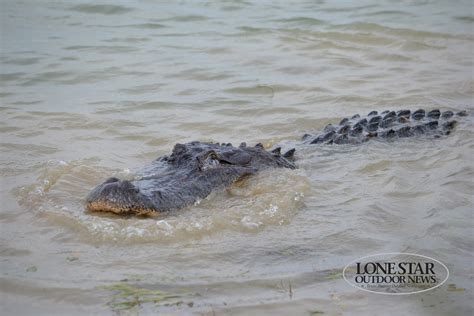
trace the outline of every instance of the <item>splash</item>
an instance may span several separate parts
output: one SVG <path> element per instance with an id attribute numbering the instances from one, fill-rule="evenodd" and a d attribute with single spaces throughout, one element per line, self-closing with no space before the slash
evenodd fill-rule
<path id="1" fill-rule="evenodd" d="M 30 185 L 15 189 L 21 205 L 32 211 L 48 225 L 55 225 L 75 238 L 94 244 L 116 242 L 135 243 L 158 242 L 170 243 L 193 240 L 226 231 L 238 233 L 258 232 L 269 226 L 289 224 L 296 213 L 303 205 L 303 199 L 309 188 L 309 181 L 302 170 L 267 170 L 228 189 L 215 192 L 191 206 L 182 210 L 147 219 L 118 217 L 113 215 L 88 213 L 84 210 L 83 201 L 88 191 L 96 182 L 112 173 L 121 178 L 130 178 L 134 176 L 128 169 L 112 172 L 96 165 L 90 160 L 67 161 L 49 161 L 42 166 L 36 181 Z"/>

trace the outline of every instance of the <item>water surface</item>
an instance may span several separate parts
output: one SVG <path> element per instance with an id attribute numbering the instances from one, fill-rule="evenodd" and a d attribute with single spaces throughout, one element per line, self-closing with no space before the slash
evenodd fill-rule
<path id="1" fill-rule="evenodd" d="M 168 153 L 175 143 L 196 140 L 208 141 L 289 146 L 305 133 L 315 131 L 354 113 L 365 114 L 371 110 L 433 108 L 473 110 L 473 18 L 471 1 L 413 1 L 178 1 L 162 2 L 6 1 L 1 4 L 0 116 L 1 176 L 1 303 L 4 314 L 113 314 L 117 313 L 226 314 L 361 314 L 471 315 L 472 311 L 472 290 L 473 120 L 468 117 L 451 136 L 441 139 L 408 139 L 393 143 L 371 142 L 359 146 L 307 147 L 297 151 L 298 170 L 268 170 L 241 185 L 213 194 L 196 205 L 166 217 L 153 219 L 122 218 L 84 213 L 84 197 L 93 186 L 112 175 L 126 179 L 158 156 Z M 424 294 L 399 297 L 378 296 L 356 290 L 342 281 L 341 269 L 357 257 L 384 252 L 412 252 L 436 258 L 446 264 L 452 273 L 446 285 Z"/>

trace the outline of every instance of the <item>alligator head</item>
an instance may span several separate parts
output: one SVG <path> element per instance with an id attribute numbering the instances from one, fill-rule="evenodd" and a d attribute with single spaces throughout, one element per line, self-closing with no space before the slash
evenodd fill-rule
<path id="1" fill-rule="evenodd" d="M 184 207 L 206 197 L 214 190 L 227 187 L 236 182 L 265 168 L 273 167 L 296 168 L 292 160 L 294 149 L 282 155 L 279 147 L 272 151 L 265 150 L 262 145 L 258 144 L 254 147 L 247 147 L 244 142 L 238 147 L 234 147 L 230 144 L 218 144 L 195 142 L 184 144 L 176 144 L 171 155 L 158 158 L 144 171 L 142 176 L 132 181 L 110 178 L 93 189 L 86 198 L 87 208 L 90 211 L 110 212 L 118 214 L 145 215 L 151 215 L 161 212 L 166 212 Z"/>

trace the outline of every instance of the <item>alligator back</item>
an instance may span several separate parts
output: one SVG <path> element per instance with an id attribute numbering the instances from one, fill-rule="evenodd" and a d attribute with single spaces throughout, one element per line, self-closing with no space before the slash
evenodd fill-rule
<path id="1" fill-rule="evenodd" d="M 373 111 L 369 113 L 365 118 L 357 114 L 349 118 L 344 118 L 337 125 L 329 124 L 320 132 L 314 135 L 306 134 L 303 137 L 303 142 L 311 144 L 354 144 L 361 143 L 373 138 L 393 139 L 409 137 L 417 135 L 429 135 L 434 137 L 438 137 L 449 134 L 453 130 L 457 123 L 456 118 L 469 115 L 466 111 L 462 111 L 455 113 L 451 111 L 446 111 L 442 112 L 437 109 L 426 112 L 423 108 L 412 112 L 411 110 L 388 111 L 384 111 L 380 113 Z"/>

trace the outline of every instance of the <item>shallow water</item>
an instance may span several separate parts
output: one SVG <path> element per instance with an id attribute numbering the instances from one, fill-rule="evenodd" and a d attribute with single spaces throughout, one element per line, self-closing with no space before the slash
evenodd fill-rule
<path id="1" fill-rule="evenodd" d="M 464 119 L 452 135 L 441 139 L 405 139 L 394 143 L 372 142 L 357 146 L 300 147 L 297 153 L 298 170 L 268 170 L 240 185 L 211 195 L 196 205 L 166 217 L 151 219 L 122 218 L 84 213 L 84 197 L 93 186 L 112 175 L 127 179 L 156 157 L 168 153 L 175 143 L 196 140 L 225 142 L 290 146 L 305 133 L 315 131 L 348 115 L 386 109 L 419 108 L 465 109 L 473 113 L 473 21 L 471 1 L 351 1 L 272 1 L 170 2 L 166 3 L 101 1 L 99 5 L 80 1 L 5 1 L 1 3 L 0 133 L 1 147 L 1 305 L 4 314 L 112 314 L 116 313 L 227 314 L 370 314 L 377 310 L 381 314 L 456 315 L 472 313 L 473 210 L 473 116 Z M 356 290 L 342 280 L 341 269 L 355 258 L 380 252 L 410 252 L 434 257 L 447 265 L 451 273 L 448 284 L 427 293 L 400 297 L 380 296 Z M 150 300 L 136 306 L 136 297 L 146 297 Z M 158 290 L 174 297 L 161 297 Z"/>

